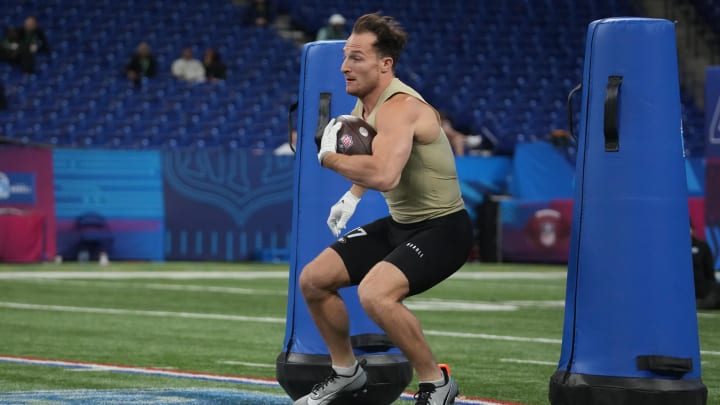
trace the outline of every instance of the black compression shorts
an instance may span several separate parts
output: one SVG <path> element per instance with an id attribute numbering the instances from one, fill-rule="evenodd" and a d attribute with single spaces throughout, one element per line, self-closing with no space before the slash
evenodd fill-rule
<path id="1" fill-rule="evenodd" d="M 358 285 L 376 263 L 384 260 L 393 264 L 401 270 L 409 281 L 410 290 L 408 296 L 418 294 L 436 285 L 454 273 L 466 262 L 471 248 L 473 235 L 471 220 L 465 209 L 445 216 L 411 224 L 403 224 L 386 217 L 347 232 L 331 246 L 341 257 L 349 273 L 351 285 Z"/>

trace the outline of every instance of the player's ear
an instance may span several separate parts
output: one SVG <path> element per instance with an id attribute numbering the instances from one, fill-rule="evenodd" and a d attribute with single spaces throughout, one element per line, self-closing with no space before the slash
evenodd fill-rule
<path id="1" fill-rule="evenodd" d="M 387 72 L 392 70 L 394 64 L 394 60 L 390 57 L 383 57 L 381 63 L 381 72 L 383 73 L 387 73 Z"/>

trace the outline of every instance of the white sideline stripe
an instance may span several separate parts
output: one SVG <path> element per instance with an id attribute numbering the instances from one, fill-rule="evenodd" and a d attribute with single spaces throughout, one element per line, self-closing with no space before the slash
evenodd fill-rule
<path id="1" fill-rule="evenodd" d="M 79 307 L 70 306 L 48 305 L 31 304 L 10 302 L 0 302 L 0 307 L 16 309 L 40 310 L 66 312 L 89 313 L 124 315 L 136 315 L 160 317 L 172 317 L 196 319 L 204 319 L 234 321 L 286 324 L 285 318 L 265 317 L 255 317 L 235 315 L 193 313 L 181 312 L 159 311 L 136 310 L 105 308 Z"/>
<path id="2" fill-rule="evenodd" d="M 53 279 L 168 279 L 181 280 L 204 279 L 287 279 L 290 274 L 286 271 L 262 271 L 244 272 L 222 271 L 190 271 L 186 272 L 164 271 L 122 272 L 117 271 L 99 272 L 68 272 L 55 271 L 51 272 L 0 272 L 0 279 L 34 279 L 38 278 Z"/>
<path id="3" fill-rule="evenodd" d="M 53 311 L 64 312 L 93 313 L 121 315 L 136 315 L 166 317 L 174 317 L 198 319 L 241 321 L 285 324 L 286 320 L 285 318 L 236 316 L 232 315 L 192 313 L 161 311 L 150 311 L 104 308 L 81 307 L 31 304 L 10 302 L 0 302 L 0 308 Z M 427 335 L 449 337 L 477 339 L 524 342 L 561 344 L 560 339 L 533 338 L 472 333 L 466 333 L 442 331 L 427 330 L 423 332 Z"/>
<path id="4" fill-rule="evenodd" d="M 135 374 L 145 374 L 150 375 L 200 379 L 215 381 L 228 382 L 275 387 L 279 387 L 278 381 L 253 378 L 200 373 L 183 371 L 177 371 L 154 368 L 149 368 L 115 365 L 55 360 L 38 359 L 6 356 L 0 356 L 0 361 L 12 363 L 40 365 L 63 367 L 96 371 L 108 371 L 123 372 Z"/>
<path id="5" fill-rule="evenodd" d="M 160 376 L 206 380 L 211 381 L 227 382 L 251 385 L 271 387 L 282 387 L 276 380 L 225 375 L 211 374 L 187 371 L 174 371 L 155 368 L 149 368 L 81 362 L 42 359 L 5 356 L 0 356 L 0 362 L 6 362 L 11 363 L 61 367 L 74 370 L 82 369 L 88 371 L 105 371 Z M 508 403 L 476 398 L 459 398 L 454 402 L 458 405 L 507 405 Z M 414 397 L 413 393 L 405 392 L 400 395 L 403 400 L 412 401 Z M 88 392 L 85 390 L 68 390 L 63 392 Z M 40 392 L 54 392 L 52 391 L 37 391 Z"/>
<path id="6" fill-rule="evenodd" d="M 65 306 L 32 304 L 9 302 L 0 302 L 0 308 L 53 311 L 62 312 L 91 313 L 122 315 L 134 315 L 164 317 L 173 317 L 195 319 L 203 319 L 284 324 L 287 319 L 271 317 L 255 317 L 235 315 L 194 313 L 162 311 L 131 310 L 123 309 Z M 495 335 L 488 334 L 427 330 L 423 334 L 430 336 L 435 336 L 474 339 L 522 342 L 554 344 L 562 344 L 562 339 L 539 338 Z M 701 351 L 703 355 L 720 356 L 720 351 Z"/>
<path id="7" fill-rule="evenodd" d="M 410 309 L 416 311 L 429 311 L 433 312 L 446 311 L 515 311 L 519 309 L 519 307 L 515 305 L 508 305 L 500 303 L 467 302 L 455 301 L 437 301 L 413 300 L 405 303 L 405 306 Z"/>
<path id="8" fill-rule="evenodd" d="M 290 271 L 179 271 L 129 271 L 125 272 L 119 271 L 85 271 L 81 272 L 75 271 L 45 271 L 29 272 L 0 272 L 0 279 L 36 279 L 40 278 L 49 279 L 171 279 L 180 280 L 203 279 L 288 279 Z M 461 280 L 494 280 L 521 279 L 536 280 L 540 279 L 553 280 L 566 278 L 566 272 L 457 272 L 450 278 Z"/>
<path id="9" fill-rule="evenodd" d="M 505 341 L 526 342 L 537 343 L 560 344 L 563 342 L 559 339 L 539 338 L 508 336 L 484 334 L 478 333 L 470 333 L 454 332 L 430 330 L 425 330 L 424 335 L 449 337 L 466 338 L 475 339 L 494 340 Z"/>
<path id="10" fill-rule="evenodd" d="M 566 279 L 567 273 L 563 271 L 554 271 L 552 272 L 458 272 L 452 275 L 449 279 L 472 280 L 492 280 L 515 279 L 525 279 L 532 280 L 543 279 L 547 280 L 562 279 Z"/>
<path id="11" fill-rule="evenodd" d="M 78 286 L 100 287 L 115 288 L 119 287 L 132 288 L 139 288 L 155 290 L 183 291 L 204 292 L 212 292 L 233 294 L 254 295 L 268 295 L 287 296 L 287 291 L 254 289 L 248 288 L 224 287 L 213 286 L 193 285 L 164 284 L 158 283 L 134 283 L 112 282 L 66 280 L 50 279 L 35 279 L 28 282 L 39 283 L 60 283 Z"/>
<path id="12" fill-rule="evenodd" d="M 558 366 L 558 362 L 542 361 L 534 360 L 520 359 L 506 358 L 502 358 L 501 357 L 500 362 L 509 363 L 524 364 L 543 365 L 554 366 Z"/>
<path id="13" fill-rule="evenodd" d="M 700 318 L 720 318 L 720 314 L 713 313 L 699 312 L 698 311 L 697 316 Z"/>
<path id="14" fill-rule="evenodd" d="M 489 302 L 479 301 L 452 300 L 438 299 L 423 299 L 411 298 L 405 302 L 405 305 L 412 310 L 421 311 L 515 311 L 524 308 L 564 308 L 564 301 L 554 300 L 529 300 L 525 301 L 519 300 Z"/>
<path id="15" fill-rule="evenodd" d="M 255 363 L 238 361 L 226 360 L 222 360 L 217 362 L 221 364 L 234 365 L 239 365 L 251 367 L 262 368 L 274 368 L 277 366 L 273 364 L 269 364 Z"/>

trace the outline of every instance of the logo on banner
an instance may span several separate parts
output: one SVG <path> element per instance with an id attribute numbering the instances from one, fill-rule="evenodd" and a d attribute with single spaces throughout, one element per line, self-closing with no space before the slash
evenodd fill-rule
<path id="1" fill-rule="evenodd" d="M 35 193 L 35 173 L 6 173 L 0 172 L 0 203 L 20 203 L 33 204 L 36 202 Z"/>
<path id="2" fill-rule="evenodd" d="M 553 248 L 562 240 L 566 240 L 570 232 L 570 227 L 567 221 L 565 220 L 560 212 L 553 209 L 542 209 L 535 212 L 526 225 L 526 230 L 527 234 L 534 243 L 543 248 Z"/>
<path id="3" fill-rule="evenodd" d="M 0 173 L 0 200 L 5 200 L 9 198 L 10 196 L 10 181 L 8 177 L 8 176 L 1 172 Z"/>
<path id="4" fill-rule="evenodd" d="M 709 128 L 709 137 L 708 139 L 710 143 L 715 144 L 720 144 L 720 97 L 716 101 L 712 118 Z"/>

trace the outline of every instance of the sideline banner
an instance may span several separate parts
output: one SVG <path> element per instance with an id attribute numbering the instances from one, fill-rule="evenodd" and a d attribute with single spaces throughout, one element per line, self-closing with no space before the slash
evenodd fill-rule
<path id="1" fill-rule="evenodd" d="M 256 154 L 249 150 L 217 148 L 171 150 L 163 153 L 162 171 L 166 228 L 165 243 L 165 259 L 173 260 L 245 261 L 250 260 L 275 261 L 288 261 L 292 216 L 292 197 L 294 160 L 292 156 L 274 156 L 270 154 Z"/>
<path id="2" fill-rule="evenodd" d="M 711 66 L 706 68 L 705 101 L 706 136 L 706 176 L 705 180 L 706 188 L 706 218 L 705 236 L 713 251 L 716 260 L 715 269 L 720 271 L 720 66 Z"/>
<path id="3" fill-rule="evenodd" d="M 108 241 L 110 259 L 147 260 L 163 260 L 163 199 L 160 172 L 160 154 L 156 151 L 94 150 L 67 150 L 59 149 L 54 151 L 55 188 L 58 228 L 58 252 L 65 257 L 72 260 L 77 257 L 81 237 L 80 220 L 89 216 L 102 220 L 110 236 Z"/>
<path id="4" fill-rule="evenodd" d="M 34 229 L 38 229 L 43 233 L 40 237 L 42 241 L 40 258 L 35 254 L 27 256 L 33 261 L 50 260 L 56 255 L 56 245 L 55 196 L 53 188 L 53 170 L 52 149 L 47 149 L 16 147 L 0 147 L 0 209 L 16 209 L 25 214 L 25 219 L 31 218 L 44 217 L 42 225 L 38 228 L 35 219 L 31 220 Z M 22 218 L 18 217 L 13 220 L 14 224 Z"/>

